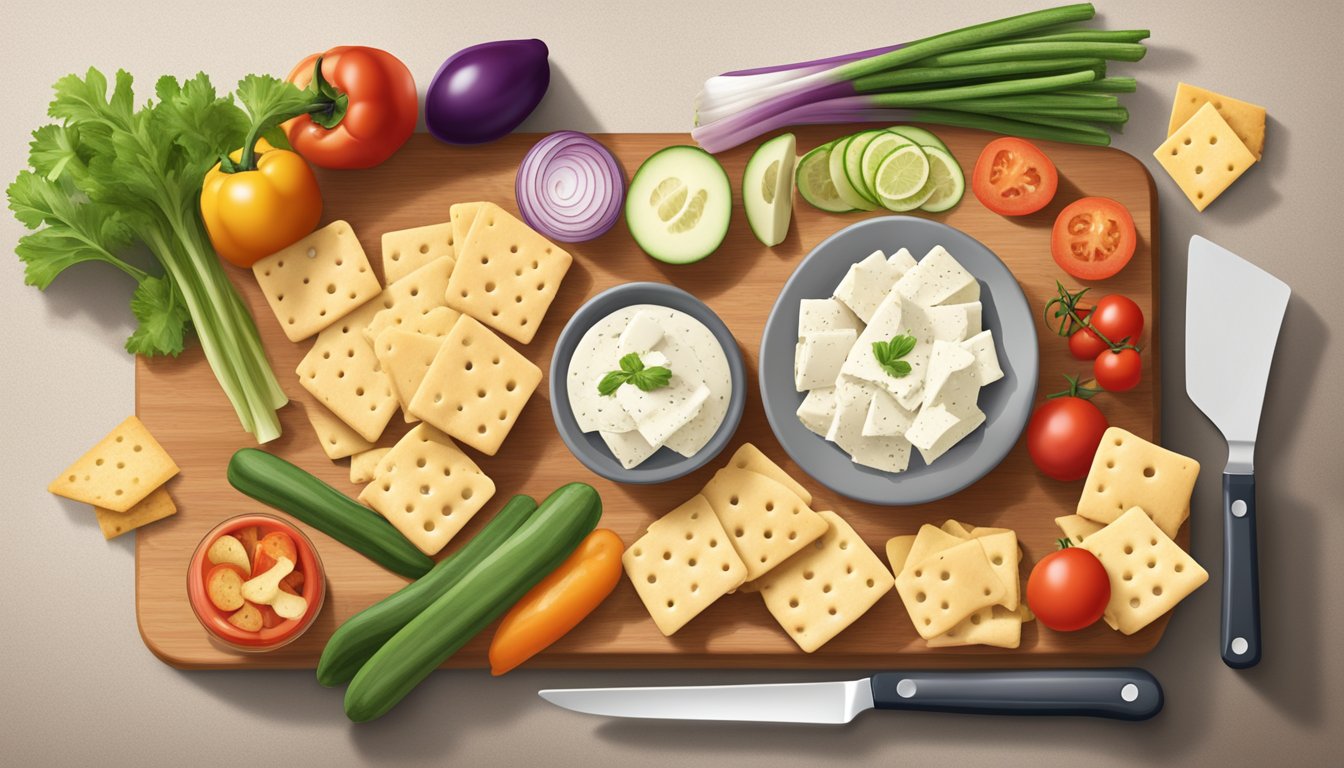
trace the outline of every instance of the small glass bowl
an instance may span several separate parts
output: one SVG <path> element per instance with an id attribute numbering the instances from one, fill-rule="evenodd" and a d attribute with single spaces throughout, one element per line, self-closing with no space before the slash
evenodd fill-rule
<path id="1" fill-rule="evenodd" d="M 214 640 L 232 649 L 246 653 L 260 653 L 275 650 L 291 643 L 309 628 L 323 607 L 325 596 L 325 575 L 322 562 L 310 539 L 292 524 L 273 515 L 254 513 L 229 518 L 208 532 L 196 548 L 187 571 L 187 593 L 192 610 L 203 627 Z M 302 595 L 308 602 L 308 610 L 298 619 L 283 619 L 275 626 L 251 632 L 240 629 L 227 621 L 229 613 L 216 608 L 207 596 L 205 582 L 207 573 L 213 567 L 206 555 L 211 544 L 220 537 L 254 525 L 259 528 L 259 537 L 274 532 L 283 532 L 293 539 L 298 557 L 297 568 L 304 576 Z"/>

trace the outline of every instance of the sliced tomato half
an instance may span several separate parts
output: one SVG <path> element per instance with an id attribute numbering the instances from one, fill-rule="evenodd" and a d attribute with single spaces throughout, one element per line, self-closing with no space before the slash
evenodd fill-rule
<path id="1" fill-rule="evenodd" d="M 972 189 L 978 200 L 990 210 L 1003 216 L 1022 216 L 1039 211 L 1051 202 L 1058 188 L 1058 172 L 1052 161 L 1033 143 L 1014 137 L 1003 137 L 990 142 L 982 151 L 976 163 L 972 178 Z"/>
<path id="2" fill-rule="evenodd" d="M 1062 210 L 1054 224 L 1051 243 L 1052 255 L 1057 264 L 1069 274 L 1080 280 L 1103 280 L 1116 274 L 1128 264 L 1134 255 L 1137 243 L 1135 224 L 1130 213 L 1123 205 L 1112 199 L 1100 197 L 1086 197 L 1071 203 Z"/>

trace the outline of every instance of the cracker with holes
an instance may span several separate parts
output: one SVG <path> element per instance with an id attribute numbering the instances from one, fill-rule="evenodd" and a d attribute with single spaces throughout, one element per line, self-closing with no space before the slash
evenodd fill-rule
<path id="1" fill-rule="evenodd" d="M 160 486 L 126 511 L 116 511 L 100 506 L 94 506 L 94 513 L 102 533 L 107 540 L 111 539 L 154 522 L 164 519 L 176 513 L 177 509 L 167 489 Z"/>
<path id="2" fill-rule="evenodd" d="M 449 207 L 450 223 L 453 231 L 455 254 L 455 258 L 461 251 L 461 247 L 466 241 L 477 214 L 483 204 L 482 202 L 455 203 Z"/>
<path id="3" fill-rule="evenodd" d="M 1189 514 L 1189 504 L 1200 466 L 1196 460 L 1163 448 L 1116 427 L 1107 429 L 1095 454 L 1076 513 L 1095 522 L 1106 524 L 1112 522 L 1132 507 L 1142 507 L 1168 537 L 1173 538 Z"/>
<path id="4" fill-rule="evenodd" d="M 409 412 L 410 400 L 423 381 L 434 359 L 443 347 L 446 337 L 438 337 L 404 331 L 397 327 L 388 327 L 380 333 L 374 343 L 375 353 L 383 370 L 391 379 L 395 393 L 408 423 L 416 420 Z"/>
<path id="5" fill-rule="evenodd" d="M 1165 534 L 1142 509 L 1135 506 L 1103 529 L 1089 536 L 1079 546 L 1097 556 L 1108 574 L 1111 587 L 1110 600 L 1103 615 L 1107 623 L 1127 635 L 1134 634 L 1173 608 L 1193 591 L 1207 581 L 1207 573 L 1196 561 Z"/>
<path id="6" fill-rule="evenodd" d="M 666 636 L 672 635 L 716 600 L 740 586 L 746 577 L 746 567 L 729 542 L 727 534 L 705 498 L 697 495 L 651 524 L 645 534 L 623 553 L 622 562 L 626 573 L 660 631 Z"/>
<path id="7" fill-rule="evenodd" d="M 827 531 L 827 523 L 796 494 L 787 487 L 765 476 L 747 470 L 728 467 L 718 471 L 701 492 L 709 503 L 728 534 L 733 547 L 746 565 L 748 581 L 756 579 L 821 537 Z"/>
<path id="8" fill-rule="evenodd" d="M 455 264 L 454 236 L 451 222 L 437 224 L 383 233 L 381 241 L 384 281 L 389 284 L 440 258 L 445 258 Z M 452 270 L 451 262 L 447 271 Z"/>
<path id="9" fill-rule="evenodd" d="M 437 554 L 494 495 L 495 485 L 459 448 L 421 437 L 413 429 L 379 461 L 373 479 L 359 495 L 359 500 L 381 514 L 421 551 L 430 556 Z"/>
<path id="10" fill-rule="evenodd" d="M 328 458 L 334 461 L 371 449 L 373 445 L 324 406 L 319 403 L 311 405 L 304 404 L 303 410 L 318 438 L 320 444 Z"/>
<path id="11" fill-rule="evenodd" d="M 781 468 L 752 443 L 744 443 L 733 455 L 726 466 L 751 471 L 765 476 L 787 487 L 808 505 L 812 504 L 812 496 L 805 488 Z"/>
<path id="12" fill-rule="evenodd" d="M 569 254 L 493 203 L 482 203 L 474 224 L 459 250 L 458 262 L 449 281 L 446 298 L 449 306 L 474 317 L 481 322 L 524 344 L 532 340 L 573 261 Z"/>
<path id="13" fill-rule="evenodd" d="M 436 443 L 450 449 L 455 457 L 453 461 L 454 466 L 459 466 L 470 471 L 483 474 L 481 468 L 447 435 L 427 424 L 420 423 L 403 435 L 397 444 Z M 385 453 L 375 468 L 374 475 L 389 470 L 390 464 L 383 464 L 388 459 Z"/>
<path id="14" fill-rule="evenodd" d="M 492 332 L 470 316 L 463 315 L 458 319 L 410 402 L 410 414 L 437 428 L 451 437 L 493 457 L 509 433 L 542 378 L 540 369 Z"/>
<path id="15" fill-rule="evenodd" d="M 831 511 L 816 513 L 829 525 L 822 537 L 761 578 L 760 592 L 769 611 L 803 651 L 811 654 L 856 621 L 875 605 L 879 599 L 893 588 L 894 582 L 891 572 L 845 521 Z"/>
<path id="16" fill-rule="evenodd" d="M 433 311 L 446 309 L 444 296 L 453 266 L 451 260 L 440 259 L 430 263 L 390 285 L 384 290 L 381 296 L 383 308 L 373 315 L 364 332 L 366 338 L 372 343 L 384 329 L 392 327 L 404 328 L 416 323 Z M 455 322 L 456 316 L 450 318 Z"/>
<path id="17" fill-rule="evenodd" d="M 126 419 L 88 451 L 58 475 L 47 487 L 51 493 L 121 513 L 128 511 L 179 472 L 179 467 L 134 414 Z"/>
<path id="18" fill-rule="evenodd" d="M 353 454 L 350 458 L 350 483 L 355 484 L 365 484 L 373 480 L 378 463 L 390 452 L 391 448 L 374 448 Z"/>
<path id="19" fill-rule="evenodd" d="M 1006 593 L 999 604 L 1009 611 L 1017 611 L 1020 601 L 1019 562 L 1019 552 L 1016 533 L 1010 530 L 982 535 L 973 535 L 973 540 L 979 542 L 989 560 L 992 569 L 1004 585 Z"/>
<path id="20" fill-rule="evenodd" d="M 945 633 L 928 639 L 927 646 L 933 648 L 984 645 L 1009 649 L 1015 649 L 1020 646 L 1022 625 L 1024 621 L 1023 611 L 1009 610 L 1000 605 L 995 605 L 977 610 Z"/>
<path id="21" fill-rule="evenodd" d="M 382 289 L 356 236 L 347 221 L 335 221 L 291 245 L 255 263 L 252 267 L 256 280 L 287 337 L 295 343 L 320 332 L 379 294 Z"/>
<path id="22" fill-rule="evenodd" d="M 378 304 L 372 304 L 323 330 L 296 369 L 301 385 L 335 416 L 368 443 L 376 442 L 399 406 L 390 377 L 381 369 L 374 348 L 363 335 L 363 323 Z M 350 452 L 367 449 L 367 445 Z"/>
<path id="23" fill-rule="evenodd" d="M 1065 536 L 1074 544 L 1081 544 L 1088 537 L 1103 529 L 1104 525 L 1075 514 L 1071 515 L 1056 517 L 1055 522 L 1057 526 Z"/>
<path id="24" fill-rule="evenodd" d="M 1005 586 L 993 569 L 983 547 L 975 540 L 966 540 L 917 561 L 912 553 L 905 568 L 896 578 L 896 588 L 919 634 L 926 640 L 946 632 L 978 610 L 1000 603 L 1006 592 Z"/>

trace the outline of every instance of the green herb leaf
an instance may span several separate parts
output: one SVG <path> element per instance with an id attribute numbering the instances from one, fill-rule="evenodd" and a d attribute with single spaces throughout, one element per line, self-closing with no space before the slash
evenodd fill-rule
<path id="1" fill-rule="evenodd" d="M 613 396 L 618 388 L 628 380 L 628 374 L 620 371 L 613 371 L 606 374 L 598 384 L 598 391 L 601 396 Z"/>
<path id="2" fill-rule="evenodd" d="M 663 366 L 645 367 L 637 353 L 631 353 L 622 357 L 619 362 L 620 370 L 612 371 L 606 374 L 598 384 L 598 391 L 601 396 L 613 396 L 622 384 L 629 383 L 646 392 L 650 392 L 668 385 L 672 374 L 671 370 Z"/>
<path id="3" fill-rule="evenodd" d="M 873 353 L 880 367 L 889 375 L 896 378 L 903 378 L 911 373 L 912 369 L 910 364 L 901 359 L 910 353 L 916 346 L 916 339 L 911 336 L 902 334 L 893 337 L 890 341 L 877 341 L 872 344 Z"/>
<path id="4" fill-rule="evenodd" d="M 636 373 L 643 370 L 644 366 L 637 353 L 630 353 L 620 358 L 619 365 L 621 370 L 628 373 Z"/>
<path id="5" fill-rule="evenodd" d="M 128 352 L 148 355 L 165 353 L 176 357 L 182 351 L 184 335 L 190 320 L 185 302 L 173 284 L 166 278 L 151 277 L 142 281 L 137 287 L 131 301 L 131 310 L 140 323 L 134 333 L 128 338 L 125 346 Z"/>
<path id="6" fill-rule="evenodd" d="M 653 366 L 642 370 L 632 376 L 630 382 L 643 391 L 650 392 L 668 386 L 671 376 L 671 372 L 668 368 L 661 366 Z"/>

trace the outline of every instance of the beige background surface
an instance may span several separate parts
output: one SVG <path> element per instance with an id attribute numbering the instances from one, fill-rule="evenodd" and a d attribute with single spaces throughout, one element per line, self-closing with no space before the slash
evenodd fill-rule
<path id="1" fill-rule="evenodd" d="M 1344 747 L 1344 673 L 1335 644 L 1344 632 L 1337 587 L 1344 579 L 1339 436 L 1344 427 L 1338 384 L 1344 372 L 1337 304 L 1344 287 L 1339 245 L 1339 87 L 1339 3 L 1108 3 L 1099 4 L 1105 26 L 1153 28 L 1152 49 L 1145 62 L 1121 68 L 1141 78 L 1140 92 L 1124 98 L 1134 117 L 1117 144 L 1155 168 L 1162 197 L 1166 443 L 1206 464 L 1193 505 L 1195 552 L 1214 580 L 1181 607 L 1159 648 L 1143 662 L 1167 689 L 1167 711 L 1148 724 L 872 713 L 843 729 L 611 721 L 570 714 L 539 702 L 534 691 L 544 687 L 825 679 L 829 674 L 521 672 L 496 681 L 483 672 L 438 673 L 384 721 L 355 728 L 341 714 L 341 692 L 317 687 L 310 673 L 182 673 L 160 664 L 140 643 L 133 610 L 133 543 L 128 536 L 106 545 L 87 509 L 44 493 L 48 477 L 132 410 L 132 364 L 120 345 L 130 330 L 129 285 L 110 269 L 74 268 L 44 295 L 23 285 L 18 259 L 0 256 L 0 300 L 5 342 L 0 373 L 3 473 L 0 687 L 5 702 L 0 734 L 7 765 L 388 765 L 592 764 L 785 766 L 834 762 L 917 765 L 1334 764 Z M 363 43 L 388 48 L 403 58 L 423 85 L 448 53 L 482 40 L 538 36 L 552 47 L 553 88 L 527 129 L 685 131 L 698 83 L 715 72 L 878 46 L 1033 7 L 1035 3 L 684 2 L 660 4 L 542 3 L 385 3 L 268 4 L 251 10 L 245 22 L 216 5 L 153 1 L 118 10 L 105 3 L 6 3 L 0 43 L 6 98 L 0 117 L 0 178 L 7 183 L 22 164 L 28 131 L 42 123 L 52 81 L 89 65 L 132 70 L 145 90 L 157 74 L 206 72 L 225 85 L 252 71 L 283 73 L 303 54 L 339 43 Z M 1225 453 L 1217 434 L 1185 397 L 1182 368 L 1185 244 L 1195 232 L 1212 238 L 1284 278 L 1294 288 L 1262 426 L 1258 463 L 1265 662 L 1247 673 L 1227 670 L 1216 655 L 1220 539 L 1218 471 Z M 1271 121 L 1265 159 L 1207 212 L 1197 215 L 1152 161 L 1178 78 L 1269 105 Z M 21 229 L 8 215 L 0 216 L 0 251 L 10 254 Z"/>

